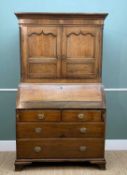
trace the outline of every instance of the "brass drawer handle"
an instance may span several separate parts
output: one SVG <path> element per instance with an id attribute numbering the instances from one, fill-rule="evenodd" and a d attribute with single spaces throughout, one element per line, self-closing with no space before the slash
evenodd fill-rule
<path id="1" fill-rule="evenodd" d="M 80 133 L 86 133 L 86 130 L 88 129 L 84 128 L 80 128 Z"/>
<path id="2" fill-rule="evenodd" d="M 45 117 L 46 116 L 42 113 L 40 113 L 39 115 L 38 113 L 38 118 L 39 120 L 43 120 Z"/>
<path id="3" fill-rule="evenodd" d="M 85 146 L 80 146 L 80 148 L 79 148 L 81 152 L 86 151 L 87 147 Z"/>
<path id="4" fill-rule="evenodd" d="M 41 152 L 42 148 L 39 146 L 35 146 L 34 149 L 35 152 L 37 153 Z"/>
<path id="5" fill-rule="evenodd" d="M 81 114 L 78 114 L 78 118 L 80 119 L 84 119 L 85 115 L 83 113 L 79 113 Z"/>
<path id="6" fill-rule="evenodd" d="M 43 128 L 35 128 L 35 132 L 37 133 L 41 133 L 42 129 Z"/>

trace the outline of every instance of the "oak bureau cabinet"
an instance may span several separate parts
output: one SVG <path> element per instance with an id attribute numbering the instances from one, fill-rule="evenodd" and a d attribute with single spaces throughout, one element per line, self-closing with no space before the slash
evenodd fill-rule
<path id="1" fill-rule="evenodd" d="M 18 87 L 16 106 L 16 153 L 15 170 L 19 170 L 25 165 L 31 164 L 34 162 L 84 162 L 88 161 L 92 164 L 97 164 L 100 168 L 105 169 L 105 165 L 106 163 L 104 154 L 105 148 L 105 123 L 106 109 L 104 89 L 102 83 L 102 50 L 103 30 L 104 20 L 107 14 L 99 14 L 49 13 L 15 13 L 19 21 L 20 33 L 21 67 L 21 82 Z"/>

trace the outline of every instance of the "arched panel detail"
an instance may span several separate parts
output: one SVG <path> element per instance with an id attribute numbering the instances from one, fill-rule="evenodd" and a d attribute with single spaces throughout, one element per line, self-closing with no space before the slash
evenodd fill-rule
<path id="1" fill-rule="evenodd" d="M 46 35 L 51 35 L 55 37 L 58 36 L 56 34 L 49 32 L 44 32 L 43 30 L 40 32 L 32 32 L 27 35 L 30 37 L 33 35 L 43 35 L 41 34 Z"/>
<path id="2" fill-rule="evenodd" d="M 95 35 L 96 34 L 87 32 L 79 31 L 77 32 L 71 32 L 66 35 L 67 37 L 67 45 L 66 43 L 67 49 L 66 47 L 67 57 L 70 58 L 95 58 Z M 74 49 L 75 48 L 77 49 Z"/>
<path id="3" fill-rule="evenodd" d="M 57 53 L 57 37 L 56 37 L 57 35 L 51 32 L 44 32 L 44 30 L 40 31 L 42 32 L 37 31 L 29 33 L 28 36 L 28 43 L 29 53 L 29 57 L 43 57 L 41 58 L 50 57 L 56 57 Z"/>
<path id="4" fill-rule="evenodd" d="M 88 35 L 89 35 L 93 37 L 95 37 L 95 33 L 85 32 L 84 32 L 80 30 L 81 31 L 75 32 L 70 32 L 67 34 L 67 38 L 68 37 L 72 35 L 76 35 L 78 36 L 81 35 L 85 35 L 83 36 Z"/>

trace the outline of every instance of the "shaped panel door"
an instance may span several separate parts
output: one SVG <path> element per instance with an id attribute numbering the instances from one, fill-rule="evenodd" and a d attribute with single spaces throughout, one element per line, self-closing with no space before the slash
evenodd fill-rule
<path id="1" fill-rule="evenodd" d="M 100 35 L 98 28 L 94 27 L 64 27 L 63 33 L 62 52 L 62 76 L 66 78 L 80 78 L 78 79 L 87 78 L 98 78 L 98 72 L 100 61 L 100 55 L 99 51 L 101 44 L 99 39 Z"/>
<path id="2" fill-rule="evenodd" d="M 27 31 L 26 33 L 27 37 L 26 44 L 27 48 L 27 52 L 25 53 L 27 58 L 26 64 L 27 76 L 28 79 L 42 79 L 49 78 L 47 79 L 54 78 L 58 78 L 60 75 L 60 62 L 59 58 L 60 50 L 60 31 L 58 27 L 43 27 L 39 26 L 33 27 L 35 26 L 29 26 L 28 28 L 27 26 Z"/>

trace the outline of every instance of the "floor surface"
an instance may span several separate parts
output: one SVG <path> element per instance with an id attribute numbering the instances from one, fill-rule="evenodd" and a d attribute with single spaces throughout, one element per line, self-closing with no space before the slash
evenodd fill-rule
<path id="1" fill-rule="evenodd" d="M 60 165 L 59 166 L 55 164 L 51 166 L 42 165 L 28 166 L 23 169 L 23 170 L 19 172 L 15 172 L 14 170 L 15 152 L 0 152 L 0 175 L 44 175 L 42 174 L 47 175 L 127 175 L 127 151 L 107 151 L 106 154 L 107 166 L 107 170 L 99 170 L 96 166 L 92 166 L 86 165 L 87 166 L 81 165 L 73 165 L 73 164 L 69 166 L 65 165 L 64 166 Z"/>

